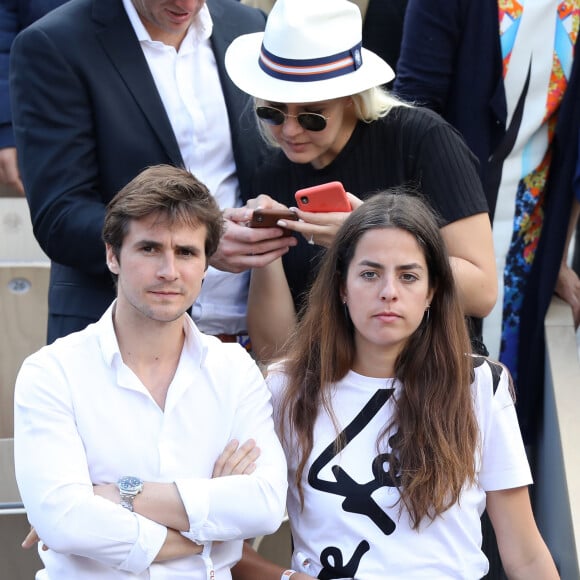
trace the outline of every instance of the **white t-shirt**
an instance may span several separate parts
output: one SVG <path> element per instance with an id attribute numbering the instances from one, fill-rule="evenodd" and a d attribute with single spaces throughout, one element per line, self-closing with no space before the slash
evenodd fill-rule
<path id="1" fill-rule="evenodd" d="M 476 369 L 472 389 L 481 440 L 481 457 L 477 457 L 477 484 L 463 490 L 460 501 L 433 522 L 425 521 L 417 531 L 411 529 L 406 511 L 399 517 L 398 492 L 387 477 L 379 481 L 377 477 L 390 460 L 388 440 L 382 441 L 377 452 L 377 436 L 389 421 L 394 408 L 393 399 L 402 387 L 396 380 L 369 378 L 351 371 L 335 387 L 332 402 L 338 425 L 347 442 L 339 456 L 334 453 L 333 444 L 338 434 L 328 414 L 321 410 L 314 428 L 314 446 L 305 468 L 302 480 L 305 502 L 302 512 L 295 482 L 297 457 L 287 451 L 289 485 L 288 510 L 294 543 L 292 568 L 322 579 L 353 578 L 357 580 L 480 578 L 488 572 L 488 562 L 481 550 L 482 539 L 480 517 L 485 508 L 486 492 L 528 485 L 532 480 L 518 426 L 512 399 L 509 392 L 507 374 L 503 368 L 482 358 L 474 358 Z M 280 367 L 274 367 L 267 378 L 273 397 L 275 416 L 280 413 L 280 400 L 286 379 Z"/>

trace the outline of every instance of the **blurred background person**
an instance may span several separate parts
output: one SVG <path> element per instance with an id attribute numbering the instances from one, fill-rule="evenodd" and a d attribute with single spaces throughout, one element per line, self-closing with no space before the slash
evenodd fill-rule
<path id="1" fill-rule="evenodd" d="M 505 0 L 409 0 L 395 90 L 398 95 L 439 112 L 460 131 L 480 162 L 480 172 L 493 221 L 493 232 L 500 294 L 494 310 L 484 323 L 484 340 L 492 355 L 506 364 L 512 373 L 518 393 L 518 414 L 525 441 L 532 447 L 539 429 L 544 376 L 544 318 L 559 277 L 570 273 L 561 270 L 567 235 L 577 218 L 572 210 L 573 183 L 578 157 L 578 136 L 580 128 L 580 65 L 574 57 L 580 18 L 578 0 L 512 2 Z"/>
<path id="2" fill-rule="evenodd" d="M 15 39 L 11 52 L 11 94 L 15 136 L 21 172 L 36 238 L 52 262 L 49 295 L 48 343 L 97 321 L 116 295 L 106 266 L 100 233 L 106 204 L 120 188 L 147 166 L 163 163 L 187 168 L 206 184 L 224 211 L 241 206 L 250 195 L 250 178 L 263 149 L 253 117 L 245 114 L 250 99 L 231 83 L 222 65 L 226 48 L 238 34 L 263 30 L 265 19 L 263 13 L 232 0 L 97 0 L 71 0 L 26 28 Z M 232 342 L 247 342 L 246 308 L 249 274 L 245 271 L 267 256 L 277 257 L 287 250 L 291 240 L 272 237 L 260 244 L 269 233 L 243 228 L 228 220 L 227 230 L 213 259 L 202 291 L 191 312 L 202 331 Z M 232 261 L 226 247 L 232 230 L 239 230 L 235 245 L 245 247 L 242 260 Z"/>
<path id="3" fill-rule="evenodd" d="M 6 187 L 16 194 L 24 196 L 24 190 L 18 169 L 17 156 L 12 127 L 12 119 L 9 90 L 9 60 L 12 43 L 18 32 L 54 8 L 64 3 L 67 0 L 3 0 L 0 4 L 0 184 Z"/>

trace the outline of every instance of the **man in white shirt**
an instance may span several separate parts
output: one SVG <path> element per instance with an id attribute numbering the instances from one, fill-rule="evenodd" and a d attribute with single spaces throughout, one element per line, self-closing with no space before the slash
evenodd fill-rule
<path id="1" fill-rule="evenodd" d="M 59 340 L 27 358 L 20 371 L 15 388 L 15 461 L 18 486 L 31 523 L 48 549 L 39 551 L 45 566 L 36 579 L 203 579 L 230 580 L 230 567 L 240 558 L 243 539 L 275 531 L 283 518 L 286 490 L 286 463 L 272 424 L 270 394 L 254 361 L 238 344 L 225 344 L 200 332 L 186 312 L 201 291 L 209 260 L 218 246 L 223 226 L 221 211 L 205 186 L 185 170 L 167 166 L 154 166 L 137 175 L 109 204 L 103 226 L 107 265 L 116 280 L 117 298 L 98 322 Z M 212 478 L 215 463 L 229 442 L 254 439 L 261 455 L 247 470 L 243 466 L 231 475 Z"/>
<path id="2" fill-rule="evenodd" d="M 71 0 L 30 25 L 15 38 L 11 51 L 10 80 L 14 133 L 22 179 L 37 240 L 51 260 L 49 303 L 48 343 L 99 319 L 116 295 L 106 268 L 101 233 L 105 206 L 122 187 L 147 166 L 160 163 L 184 167 L 206 184 L 227 216 L 255 194 L 251 186 L 251 176 L 260 159 L 262 145 L 249 97 L 234 87 L 224 69 L 224 52 L 236 36 L 264 29 L 265 14 L 232 0 L 123 0 Z M 212 261 L 203 290 L 191 313 L 202 331 L 230 340 L 247 330 L 245 320 L 249 270 L 287 252 L 296 239 L 282 235 L 282 229 L 251 230 L 228 219 L 225 235 Z"/>

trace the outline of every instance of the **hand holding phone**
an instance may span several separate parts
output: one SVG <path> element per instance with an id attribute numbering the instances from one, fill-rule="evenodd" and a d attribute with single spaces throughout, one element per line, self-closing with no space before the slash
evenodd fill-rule
<path id="1" fill-rule="evenodd" d="M 299 220 L 296 213 L 290 210 L 284 209 L 264 208 L 260 208 L 253 211 L 252 219 L 249 225 L 254 228 L 265 228 L 276 227 L 280 228 L 281 227 L 277 225 L 278 220 L 295 221 Z M 291 231 L 285 228 L 281 228 L 284 232 L 284 236 L 292 235 Z"/>
<path id="2" fill-rule="evenodd" d="M 301 211 L 322 213 L 333 212 L 350 212 L 352 208 L 348 199 L 347 195 L 341 182 L 334 181 L 323 184 L 298 190 L 295 194 L 295 198 L 298 206 Z"/>

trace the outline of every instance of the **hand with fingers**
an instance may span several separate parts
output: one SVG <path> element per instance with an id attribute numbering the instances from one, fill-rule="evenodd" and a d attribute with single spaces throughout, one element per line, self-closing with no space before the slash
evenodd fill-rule
<path id="1" fill-rule="evenodd" d="M 16 148 L 12 147 L 6 147 L 4 148 L 0 148 L 0 185 L 3 185 L 9 188 L 17 194 L 24 197 L 24 189 L 18 169 Z"/>
<path id="2" fill-rule="evenodd" d="M 297 222 L 288 222 L 280 223 L 283 227 L 303 235 L 309 244 L 327 247 L 331 245 L 338 230 L 351 212 L 309 212 L 296 209 L 296 213 L 299 219 Z M 347 193 L 349 201 L 353 210 L 362 205 L 363 201 L 351 193 Z"/>
<path id="3" fill-rule="evenodd" d="M 212 478 L 234 475 L 249 475 L 255 471 L 256 467 L 256 462 L 260 454 L 260 449 L 254 440 L 250 439 L 241 445 L 234 439 L 227 444 L 224 450 L 217 459 L 213 469 Z"/>
<path id="4" fill-rule="evenodd" d="M 21 544 L 22 548 L 27 549 L 33 548 L 35 546 L 40 542 L 42 542 L 36 531 L 34 527 L 31 526 L 30 530 Z M 49 548 L 43 542 L 41 547 L 43 551 L 47 551 Z"/>
<path id="5" fill-rule="evenodd" d="M 280 227 L 264 228 L 252 228 L 248 227 L 254 208 L 249 206 L 240 208 L 231 208 L 224 211 L 225 229 L 217 251 L 212 257 L 210 264 L 219 270 L 237 273 L 253 268 L 259 268 L 267 265 L 288 252 L 290 248 L 296 245 L 297 241 L 293 236 L 284 235 L 284 231 Z"/>
<path id="6" fill-rule="evenodd" d="M 571 306 L 573 315 L 575 328 L 578 329 L 580 322 L 580 279 L 574 270 L 564 263 L 563 263 L 560 268 L 556 282 L 555 293 Z"/>

